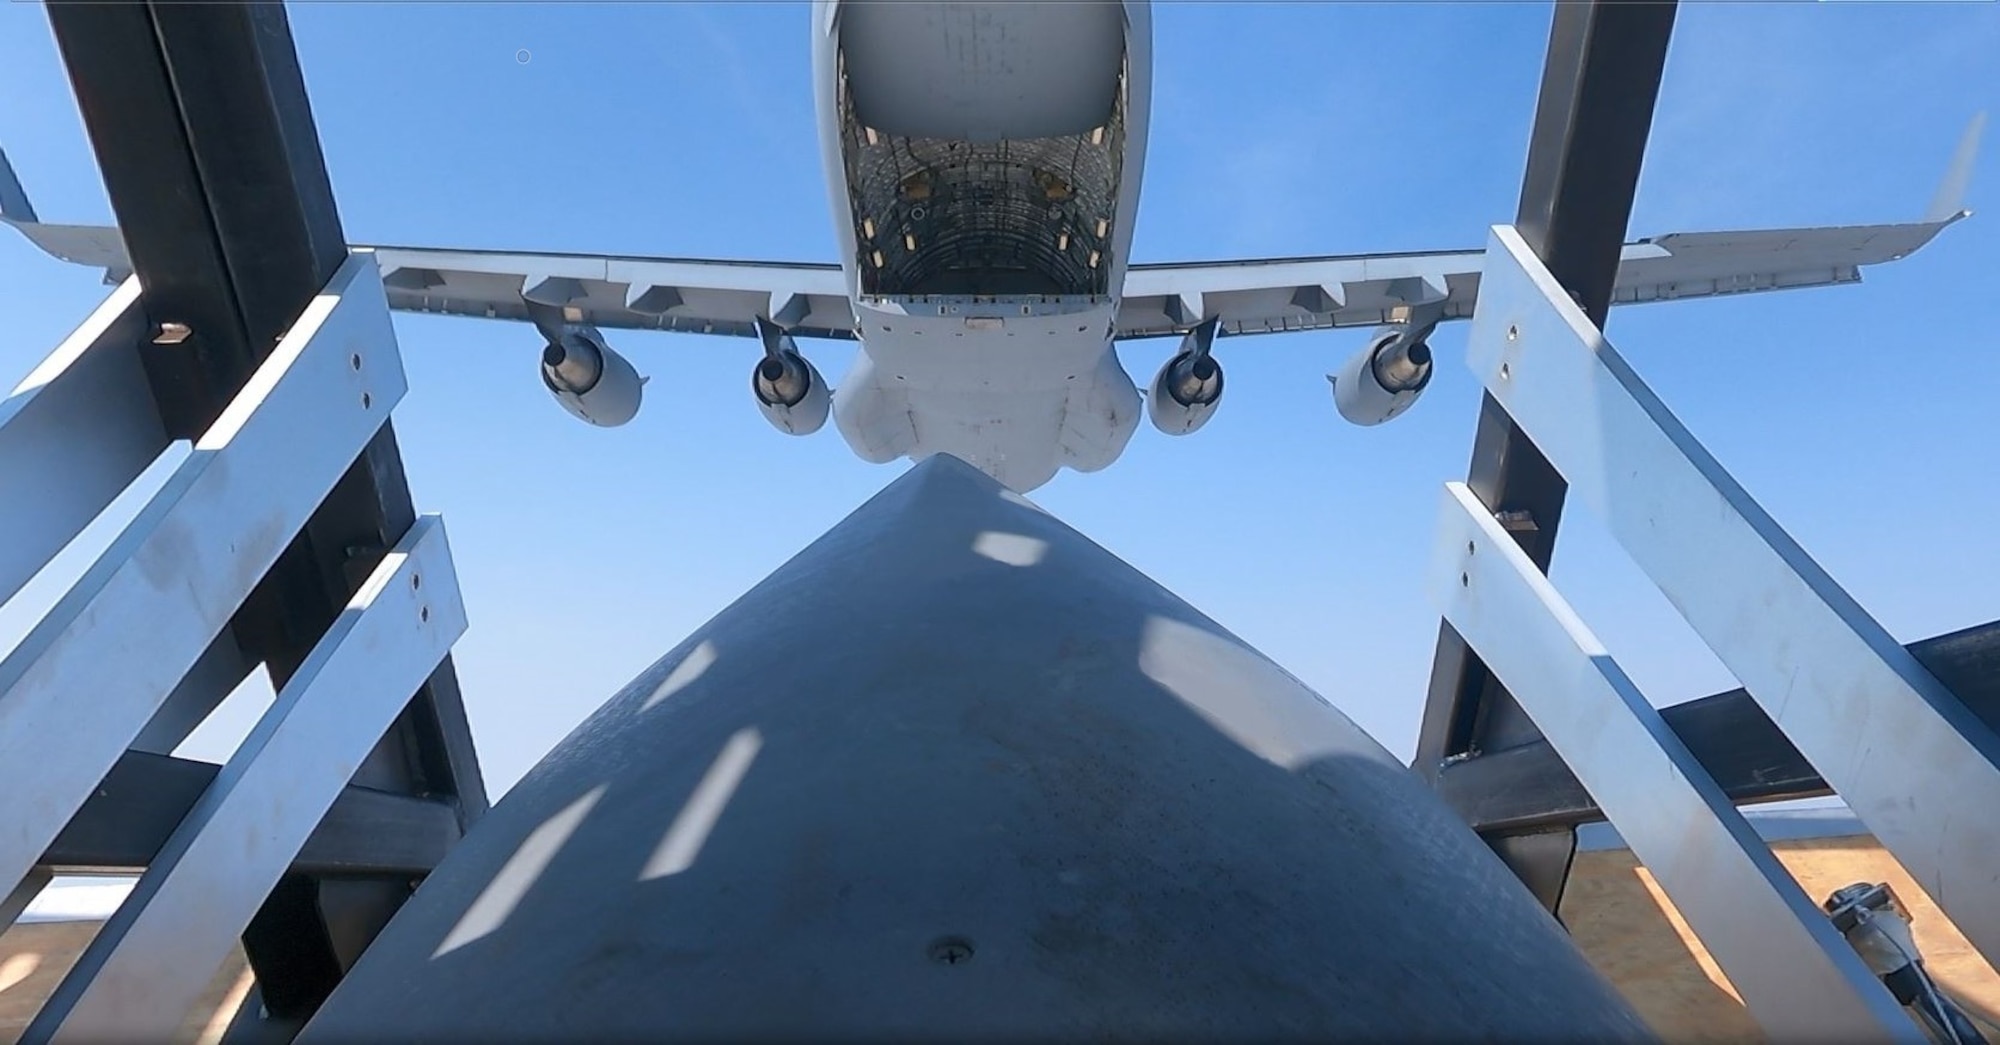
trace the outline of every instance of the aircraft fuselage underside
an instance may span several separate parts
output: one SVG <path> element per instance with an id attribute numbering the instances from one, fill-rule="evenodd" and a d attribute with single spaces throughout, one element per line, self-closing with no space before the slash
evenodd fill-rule
<path id="1" fill-rule="evenodd" d="M 1046 483 L 1061 466 L 1092 472 L 1115 461 L 1136 429 L 1142 412 L 1138 389 L 1117 360 L 1112 341 L 1144 154 L 1148 51 L 1146 7 L 1116 3 L 822 3 L 815 8 L 815 76 L 821 141 L 843 266 L 862 350 L 834 395 L 834 419 L 849 446 L 869 462 L 950 452 L 1021 491 Z"/>

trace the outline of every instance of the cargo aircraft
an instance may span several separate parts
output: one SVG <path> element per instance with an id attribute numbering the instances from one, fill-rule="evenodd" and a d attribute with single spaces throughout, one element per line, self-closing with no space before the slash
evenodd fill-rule
<path id="1" fill-rule="evenodd" d="M 757 406 L 781 432 L 809 436 L 831 420 L 854 452 L 872 463 L 950 452 L 1022 493 L 1048 482 L 1062 466 L 1088 473 L 1119 458 L 1145 413 L 1162 433 L 1188 435 L 1216 411 L 1225 385 L 1218 344 L 1239 337 L 1362 326 L 1377 328 L 1330 381 L 1337 411 L 1354 424 L 1377 425 L 1407 410 L 1431 380 L 1428 337 L 1439 323 L 1472 315 L 1483 261 L 1478 249 L 1138 265 L 1130 257 L 1151 119 L 1151 9 L 1147 0 L 997 0 L 990 2 L 819 0 L 811 8 L 811 46 L 821 158 L 840 251 L 839 263 L 788 263 L 372 246 L 392 309 L 531 323 L 541 336 L 540 379 L 563 408 L 591 425 L 620 426 L 635 417 L 646 378 L 608 343 L 605 331 L 661 330 L 744 338 L 760 349 L 748 379 Z M 1912 223 L 1663 235 L 1625 246 L 1614 297 L 1625 304 L 1856 282 L 1861 267 L 1905 258 L 1958 218 L 1981 120 L 1975 119 L 1928 214 Z M 130 269 L 117 228 L 40 223 L 12 171 L 0 156 L 0 217 L 50 254 L 123 277 Z M 1170 337 L 1181 343 L 1142 395 L 1118 359 L 1119 341 Z M 809 362 L 801 345 L 814 339 L 855 339 L 861 348 L 837 389 Z"/>

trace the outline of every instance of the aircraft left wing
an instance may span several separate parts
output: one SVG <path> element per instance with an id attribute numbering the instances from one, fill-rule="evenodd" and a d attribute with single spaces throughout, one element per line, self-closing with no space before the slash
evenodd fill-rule
<path id="1" fill-rule="evenodd" d="M 842 270 L 833 264 L 777 263 L 520 252 L 461 251 L 383 246 L 353 248 L 376 255 L 392 310 L 505 319 L 538 324 L 585 323 L 604 329 L 670 330 L 756 338 L 758 316 L 775 319 L 795 336 L 852 339 L 855 333 Z M 117 227 L 41 223 L 4 154 L 0 151 L 0 223 L 14 227 L 39 248 L 61 260 L 104 269 L 107 284 L 120 283 L 132 270 Z"/>
<path id="2" fill-rule="evenodd" d="M 1204 318 L 1219 317 L 1221 333 L 1239 335 L 1400 323 L 1427 316 L 1442 320 L 1471 317 L 1480 281 L 1482 251 L 1433 252 L 1165 265 L 1133 265 L 1128 271 L 1115 333 L 1119 339 L 1182 335 Z M 1859 282 L 1861 267 L 1901 259 L 1927 243 L 1963 213 L 1947 218 L 1906 224 L 1676 234 L 1640 240 L 1624 247 L 1614 291 L 1614 303 L 1661 301 L 1790 288 Z"/>
<path id="3" fill-rule="evenodd" d="M 1481 251 L 1430 252 L 1130 266 L 1114 331 L 1119 339 L 1182 335 L 1206 319 L 1217 317 L 1222 334 L 1254 334 L 1468 318 L 1479 290 Z M 1646 302 L 1858 282 L 1861 267 L 1902 259 L 1930 242 L 1942 229 L 1970 214 L 1961 206 L 1986 116 L 1981 112 L 1965 130 L 1945 176 L 1923 219 L 1909 223 L 1726 232 L 1680 233 L 1639 240 L 1624 246 L 1614 289 L 1614 303 Z"/>

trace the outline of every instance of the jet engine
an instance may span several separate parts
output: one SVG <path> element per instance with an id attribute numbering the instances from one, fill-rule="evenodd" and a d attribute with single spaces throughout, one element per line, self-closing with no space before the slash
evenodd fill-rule
<path id="1" fill-rule="evenodd" d="M 774 324 L 760 318 L 757 324 L 767 352 L 753 372 L 752 388 L 764 416 L 779 430 L 791 435 L 809 435 L 819 430 L 827 420 L 831 406 L 831 393 L 820 373 L 797 350 L 792 338 Z"/>
<path id="2" fill-rule="evenodd" d="M 543 382 L 566 411 L 590 424 L 605 427 L 621 426 L 634 418 L 641 404 L 642 387 L 646 382 L 627 360 L 609 348 L 593 328 L 573 328 L 564 332 L 544 349 L 540 370 Z"/>
<path id="3" fill-rule="evenodd" d="M 1148 399 L 1148 415 L 1156 429 L 1170 435 L 1186 435 L 1200 428 L 1216 410 L 1223 390 L 1224 376 L 1220 365 L 1210 355 L 1219 320 L 1211 318 L 1187 333 L 1178 352 L 1162 366 L 1151 384 Z"/>
<path id="4" fill-rule="evenodd" d="M 1421 336 L 1413 336 L 1407 327 L 1391 326 L 1381 328 L 1360 351 L 1336 375 L 1328 375 L 1336 407 L 1343 418 L 1357 425 L 1372 426 L 1396 417 L 1412 405 L 1429 382 L 1433 370 L 1431 352 Z"/>

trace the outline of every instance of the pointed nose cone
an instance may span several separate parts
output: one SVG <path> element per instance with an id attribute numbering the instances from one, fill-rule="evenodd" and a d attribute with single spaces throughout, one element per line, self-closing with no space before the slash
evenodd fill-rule
<path id="1" fill-rule="evenodd" d="M 1484 845 L 1407 769 L 1313 692 L 1148 578 L 964 462 L 940 455 L 918 464 L 616 694 L 496 806 L 427 880 L 307 1028 L 301 1041 L 420 1040 L 1326 1040 L 1618 1040 L 1645 1037 L 1641 1023 Z"/>

